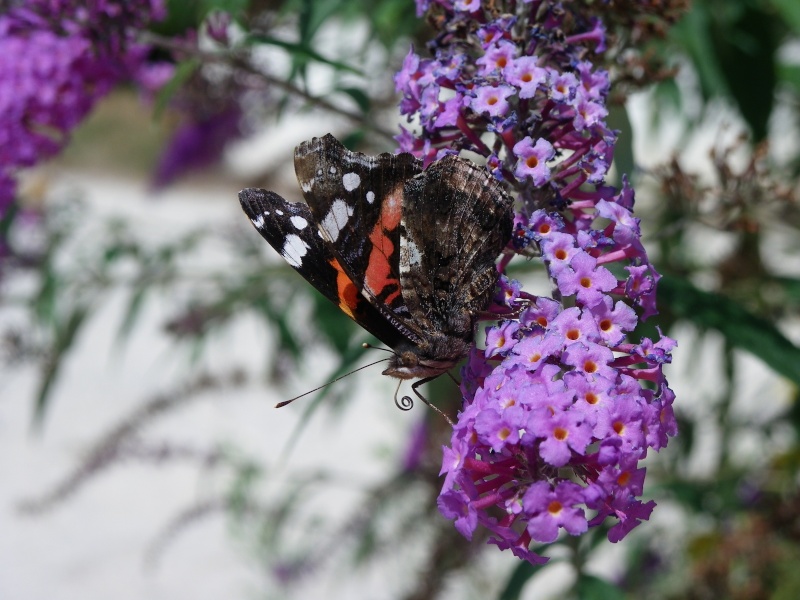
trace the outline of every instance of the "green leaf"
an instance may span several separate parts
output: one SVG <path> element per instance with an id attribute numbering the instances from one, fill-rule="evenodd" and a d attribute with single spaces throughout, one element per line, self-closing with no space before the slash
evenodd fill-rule
<path id="1" fill-rule="evenodd" d="M 795 35 L 800 35 L 800 3 L 796 0 L 768 0 L 774 10 L 780 14 L 784 22 L 794 31 Z"/>
<path id="2" fill-rule="evenodd" d="M 614 105 L 610 107 L 608 122 L 610 128 L 619 131 L 619 136 L 615 148 L 613 160 L 617 170 L 615 185 L 618 185 L 623 175 L 631 176 L 634 172 L 635 164 L 633 152 L 633 134 L 627 110 L 623 105 Z"/>
<path id="3" fill-rule="evenodd" d="M 259 43 L 273 45 L 285 49 L 294 59 L 301 63 L 312 61 L 316 61 L 333 67 L 340 70 L 363 76 L 362 72 L 354 67 L 342 62 L 326 58 L 309 46 L 301 43 L 290 42 L 261 34 L 252 34 L 248 36 L 247 43 Z"/>
<path id="4" fill-rule="evenodd" d="M 580 573 L 575 587 L 577 597 L 581 600 L 625 600 L 625 595 L 620 589 L 608 582 L 598 577 L 582 573 Z"/>
<path id="5" fill-rule="evenodd" d="M 532 565 L 525 561 L 521 561 L 513 572 L 507 583 L 505 588 L 499 596 L 499 600 L 516 600 L 521 597 L 522 590 L 527 582 L 536 574 L 540 571 L 541 567 Z"/>
<path id="6" fill-rule="evenodd" d="M 780 63 L 778 66 L 777 76 L 780 81 L 789 85 L 795 94 L 800 95 L 800 65 Z"/>
<path id="7" fill-rule="evenodd" d="M 701 2 L 694 2 L 690 12 L 671 30 L 671 34 L 676 43 L 690 55 L 698 76 L 704 98 L 727 95 L 725 78 L 717 61 L 711 35 L 711 17 L 707 6 Z"/>
<path id="8" fill-rule="evenodd" d="M 736 302 L 723 295 L 700 290 L 686 280 L 668 276 L 664 276 L 659 282 L 658 293 L 659 305 L 666 307 L 676 315 L 692 322 L 704 329 L 712 329 L 720 332 L 731 346 L 748 352 L 759 358 L 775 371 L 800 386 L 800 349 L 791 342 L 769 321 L 753 314 Z"/>
<path id="9" fill-rule="evenodd" d="M 298 10 L 299 16 L 298 27 L 299 29 L 301 42 L 309 46 L 321 26 L 334 14 L 341 11 L 343 7 L 346 3 L 341 0 L 301 0 Z"/>
<path id="10" fill-rule="evenodd" d="M 778 277 L 774 278 L 774 282 L 778 283 L 781 287 L 786 301 L 790 306 L 794 306 L 800 304 L 800 280 L 791 278 Z"/>
<path id="11" fill-rule="evenodd" d="M 202 6 L 206 15 L 216 10 L 223 11 L 235 16 L 246 11 L 250 4 L 250 0 L 202 0 Z"/>
<path id="12" fill-rule="evenodd" d="M 117 343 L 118 345 L 128 338 L 141 312 L 147 292 L 150 290 L 146 283 L 137 287 L 130 298 L 117 334 Z"/>
<path id="13" fill-rule="evenodd" d="M 364 114 L 368 114 L 371 109 L 371 99 L 362 89 L 353 87 L 348 87 L 344 88 L 338 88 L 338 90 L 348 95 L 355 101 L 359 108 Z"/>
<path id="14" fill-rule="evenodd" d="M 755 142 L 765 139 L 767 132 L 767 123 L 772 111 L 777 79 L 775 64 L 775 57 L 780 41 L 773 19 L 765 13 L 746 4 L 744 9 L 736 20 L 730 23 L 719 24 L 711 31 L 715 41 L 715 48 L 726 83 L 744 118 L 751 128 Z"/>
<path id="15" fill-rule="evenodd" d="M 56 379 L 61 367 L 63 359 L 73 344 L 80 329 L 88 314 L 88 306 L 76 306 L 66 319 L 58 324 L 56 328 L 54 344 L 52 354 L 43 366 L 43 372 L 36 398 L 33 422 L 34 428 L 39 428 L 42 424 L 49 402 L 52 386 Z"/>

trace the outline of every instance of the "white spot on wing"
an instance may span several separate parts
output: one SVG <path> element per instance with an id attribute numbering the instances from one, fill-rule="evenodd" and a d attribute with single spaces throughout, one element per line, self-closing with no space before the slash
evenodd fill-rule
<path id="1" fill-rule="evenodd" d="M 332 165 L 329 167 L 329 171 L 331 174 L 335 174 L 337 171 L 336 167 Z"/>
<path id="2" fill-rule="evenodd" d="M 411 239 L 405 239 L 403 246 L 401 248 L 401 252 L 404 256 L 402 262 L 406 263 L 410 266 L 418 265 L 421 261 L 421 254 L 417 245 Z"/>
<path id="3" fill-rule="evenodd" d="M 262 214 L 260 215 L 259 215 L 255 218 L 251 219 L 252 222 L 257 229 L 263 229 L 264 227 L 265 222 L 264 215 Z"/>
<path id="4" fill-rule="evenodd" d="M 301 266 L 303 257 L 307 254 L 309 247 L 303 239 L 294 234 L 291 234 L 286 237 L 281 253 L 284 258 L 291 266 L 296 268 Z"/>
<path id="5" fill-rule="evenodd" d="M 300 184 L 301 188 L 304 193 L 309 193 L 312 189 L 313 188 L 314 180 L 312 179 L 313 180 L 300 182 Z"/>
<path id="6" fill-rule="evenodd" d="M 369 204 L 370 204 L 374 203 L 375 199 L 375 193 L 372 191 L 368 191 L 366 194 L 366 199 Z"/>
<path id="7" fill-rule="evenodd" d="M 295 215 L 290 218 L 291 222 L 297 230 L 302 230 L 308 225 L 308 221 L 304 218 L 300 216 Z"/>
<path id="8" fill-rule="evenodd" d="M 344 186 L 347 191 L 352 191 L 360 185 L 361 181 L 360 176 L 354 172 L 344 174 L 342 181 Z"/>
<path id="9" fill-rule="evenodd" d="M 283 211 L 279 210 L 275 210 L 275 213 L 280 216 L 283 216 Z"/>
<path id="10" fill-rule="evenodd" d="M 321 226 L 327 233 L 331 241 L 336 242 L 340 233 L 353 213 L 353 207 L 348 205 L 343 199 L 336 199 L 332 204 L 329 211 L 322 221 Z"/>

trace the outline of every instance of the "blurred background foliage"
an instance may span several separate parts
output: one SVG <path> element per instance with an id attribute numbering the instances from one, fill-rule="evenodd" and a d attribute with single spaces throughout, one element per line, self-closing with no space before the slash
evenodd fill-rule
<path id="1" fill-rule="evenodd" d="M 688 372 L 669 376 L 689 383 L 676 386 L 681 431 L 668 450 L 650 462 L 650 494 L 671 517 L 644 525 L 624 544 L 626 560 L 601 576 L 587 565 L 608 547 L 602 535 L 560 542 L 553 562 L 567 562 L 575 569 L 571 597 L 586 599 L 649 598 L 800 598 L 800 578 L 795 567 L 800 553 L 800 411 L 797 400 L 800 377 L 800 292 L 798 175 L 800 161 L 800 4 L 794 0 L 584 1 L 606 21 L 615 51 L 608 54 L 619 139 L 616 168 L 634 179 L 646 243 L 660 272 L 659 315 L 647 323 L 678 339 Z M 53 507 L 121 457 L 165 461 L 182 455 L 180 447 L 142 445 L 139 434 L 163 415 L 206 390 L 240 386 L 243 374 L 207 375 L 199 367 L 206 343 L 244 313 L 256 315 L 270 331 L 275 362 L 264 366 L 268 386 L 281 385 L 295 368 L 312 363 L 322 346 L 337 359 L 320 384 L 363 364 L 362 333 L 288 268 L 266 256 L 262 241 L 243 225 L 200 229 L 170 240 L 149 240 L 121 217 L 105 223 L 103 234 L 82 239 L 80 226 L 90 208 L 66 198 L 50 200 L 35 173 L 25 181 L 17 207 L 3 215 L 0 234 L 10 248 L 3 259 L 0 309 L 14 320 L 4 319 L 4 377 L 20 362 L 38 364 L 40 383 L 32 414 L 37 434 L 45 436 L 49 409 L 58 398 L 58 376 L 78 337 L 113 290 L 125 289 L 128 305 L 119 327 L 120 345 L 137 328 L 143 306 L 155 295 L 175 298 L 172 316 L 162 325 L 187 356 L 187 382 L 128 415 L 53 489 L 27 504 L 32 511 Z M 429 32 L 410 0 L 198 0 L 169 2 L 169 17 L 146 34 L 155 58 L 175 63 L 172 79 L 145 105 L 153 124 L 143 129 L 134 90 L 115 91 L 77 132 L 61 161 L 66 168 L 148 168 L 159 187 L 220 161 L 225 147 L 294 115 L 319 110 L 337 117 L 345 145 L 367 151 L 392 150 L 396 106 L 392 77 L 411 43 L 421 49 Z M 498 577 L 474 570 L 477 559 L 494 550 L 479 539 L 468 544 L 436 511 L 440 446 L 448 432 L 433 413 L 420 422 L 414 457 L 370 491 L 350 521 L 297 541 L 299 506 L 327 482 L 324 474 L 299 475 L 277 500 L 260 498 L 257 483 L 271 476 L 261 457 L 240 456 L 235 449 L 211 449 L 193 458 L 232 472 L 232 489 L 212 503 L 187 508 L 154 546 L 157 555 L 175 535 L 208 513 L 223 511 L 270 576 L 289 588 L 337 553 L 346 553 L 355 574 L 406 543 L 421 546 L 419 563 L 397 566 L 414 576 L 403 598 L 438 598 L 453 573 L 506 600 L 532 594 L 531 579 L 539 570 L 523 563 Z M 324 388 L 296 408 L 309 415 L 323 404 L 333 411 L 346 407 L 347 383 Z M 187 270 L 185 263 L 215 244 L 223 244 L 235 255 L 234 265 Z M 442 407 L 458 405 L 453 388 L 445 382 L 430 392 Z M 231 184 L 231 204 L 238 186 L 270 183 L 270 169 Z M 755 387 L 748 382 L 755 361 L 766 374 Z M 343 43 L 330 41 L 341 31 L 362 32 Z M 668 148 L 633 140 L 673 140 Z M 523 280 L 535 262 L 513 272 Z M 645 116 L 632 127 L 632 106 Z M 215 169 L 200 177 L 232 177 Z M 285 306 L 303 306 L 302 317 Z M 636 154 L 647 146 L 647 160 Z"/>

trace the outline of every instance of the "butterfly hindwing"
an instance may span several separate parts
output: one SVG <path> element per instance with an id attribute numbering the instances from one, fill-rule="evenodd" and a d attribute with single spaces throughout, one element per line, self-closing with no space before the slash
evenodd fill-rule
<path id="1" fill-rule="evenodd" d="M 300 203 L 290 203 L 276 193 L 256 188 L 241 190 L 239 196 L 242 207 L 259 233 L 284 259 L 321 293 L 366 330 L 389 346 L 397 345 L 403 338 L 370 302 L 359 293 L 359 289 L 342 267 L 340 258 L 320 235 L 314 216 L 307 205 Z"/>
<path id="2" fill-rule="evenodd" d="M 456 156 L 446 156 L 406 183 L 404 191 L 404 208 L 401 232 L 401 285 L 405 303 L 413 318 L 421 327 L 434 331 L 443 331 L 453 337 L 472 339 L 475 316 L 488 305 L 497 280 L 496 259 L 510 239 L 513 225 L 513 200 L 486 170 Z"/>

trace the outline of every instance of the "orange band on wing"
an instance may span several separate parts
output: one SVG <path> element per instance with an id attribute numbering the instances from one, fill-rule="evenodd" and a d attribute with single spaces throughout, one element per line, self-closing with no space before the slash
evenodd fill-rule
<path id="1" fill-rule="evenodd" d="M 395 246 L 388 234 L 396 230 L 400 223 L 402 214 L 402 186 L 392 191 L 383 203 L 380 218 L 370 234 L 369 239 L 372 244 L 369 260 L 365 273 L 365 287 L 378 297 L 393 285 L 395 289 L 384 298 L 382 298 L 383 302 L 390 305 L 400 294 L 399 280 L 393 275 L 389 259 L 395 251 Z"/>
<path id="2" fill-rule="evenodd" d="M 339 299 L 339 308 L 351 318 L 355 320 L 354 312 L 359 302 L 359 295 L 358 290 L 353 282 L 344 272 L 337 259 L 333 259 L 329 261 L 331 265 L 337 272 L 337 296 Z"/>

